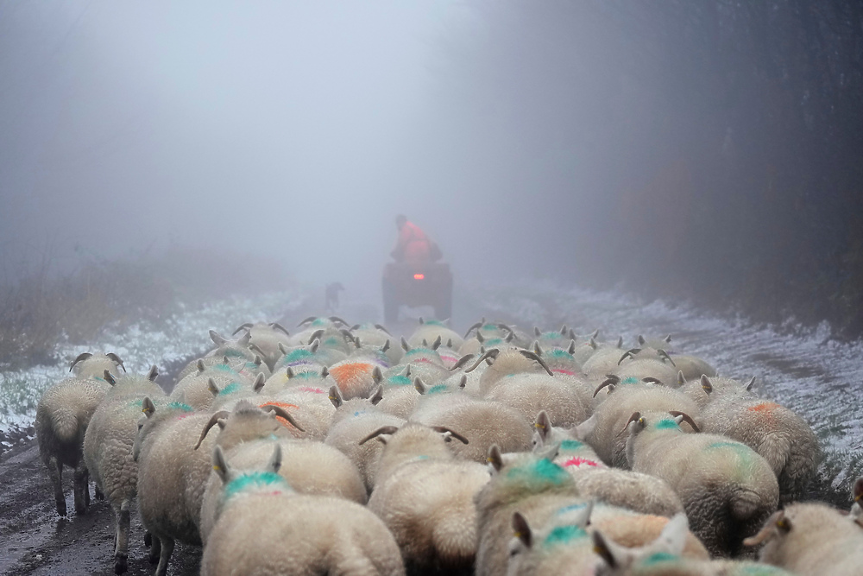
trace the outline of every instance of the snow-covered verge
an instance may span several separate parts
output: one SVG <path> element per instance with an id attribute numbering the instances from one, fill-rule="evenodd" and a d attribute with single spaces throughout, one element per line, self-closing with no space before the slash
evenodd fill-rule
<path id="1" fill-rule="evenodd" d="M 263 320 L 272 321 L 299 308 L 303 301 L 302 294 L 297 291 L 265 294 L 257 297 L 236 297 L 193 308 L 182 306 L 183 311 L 166 320 L 159 329 L 135 324 L 120 333 L 107 330 L 95 341 L 82 345 L 60 344 L 56 350 L 57 364 L 49 366 L 39 366 L 24 370 L 0 372 L 0 434 L 5 434 L 12 428 L 27 428 L 32 424 L 39 399 L 46 388 L 68 376 L 70 362 L 82 352 L 91 351 L 116 352 L 123 360 L 128 372 L 145 373 L 154 363 L 163 373 L 167 365 L 195 354 L 202 354 L 213 346 L 207 332 L 211 329 L 229 335 L 240 323 Z"/>
<path id="2" fill-rule="evenodd" d="M 815 329 L 803 329 L 790 321 L 781 327 L 753 324 L 742 318 L 730 318 L 708 313 L 686 304 L 661 301 L 642 302 L 638 297 L 618 291 L 596 291 L 562 286 L 549 282 L 531 282 L 502 287 L 488 287 L 472 290 L 484 309 L 497 313 L 528 329 L 536 325 L 550 329 L 566 322 L 582 335 L 599 328 L 601 338 L 611 340 L 623 335 L 626 347 L 635 346 L 637 333 L 661 336 L 672 334 L 672 349 L 701 356 L 717 367 L 722 375 L 743 379 L 757 376 L 756 390 L 759 394 L 793 409 L 809 422 L 819 437 L 825 456 L 820 472 L 819 489 L 833 499 L 847 501 L 854 478 L 863 476 L 863 341 L 843 342 L 832 339 L 830 327 L 824 324 Z"/>

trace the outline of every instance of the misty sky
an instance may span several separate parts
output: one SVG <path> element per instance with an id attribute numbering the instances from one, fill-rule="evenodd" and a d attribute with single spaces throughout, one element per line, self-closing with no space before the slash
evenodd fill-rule
<path id="1" fill-rule="evenodd" d="M 114 256 L 174 245 L 212 246 L 277 258 L 304 280 L 319 283 L 338 279 L 351 288 L 377 294 L 381 268 L 396 237 L 394 216 L 402 211 L 436 238 L 460 279 L 554 271 L 561 254 L 589 249 L 594 238 L 573 242 L 584 226 L 572 215 L 583 211 L 572 201 L 603 178 L 597 160 L 612 146 L 602 124 L 613 107 L 640 112 L 630 101 L 599 91 L 594 76 L 626 93 L 615 72 L 608 74 L 603 50 L 593 47 L 607 35 L 589 17 L 578 13 L 563 22 L 539 8 L 541 18 L 519 29 L 525 13 L 508 12 L 507 4 L 417 1 L 337 2 L 37 2 L 1 0 L 0 9 L 0 250 L 4 266 L 50 245 L 57 260 L 80 258 L 74 253 Z"/>

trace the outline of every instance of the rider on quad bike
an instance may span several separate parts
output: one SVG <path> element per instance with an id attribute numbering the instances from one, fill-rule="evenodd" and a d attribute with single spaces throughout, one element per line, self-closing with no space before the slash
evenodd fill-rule
<path id="1" fill-rule="evenodd" d="M 442 258 L 441 250 L 417 225 L 411 222 L 403 215 L 398 215 L 396 220 L 399 236 L 395 247 L 391 254 L 395 261 L 386 265 L 382 284 L 384 301 L 384 322 L 393 323 L 397 321 L 400 304 L 411 306 L 430 305 L 434 307 L 436 317 L 442 320 L 451 317 L 452 276 L 448 264 L 436 262 Z"/>

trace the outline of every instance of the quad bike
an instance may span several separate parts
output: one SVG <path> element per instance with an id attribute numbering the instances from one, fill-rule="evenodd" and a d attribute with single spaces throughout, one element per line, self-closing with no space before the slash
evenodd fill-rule
<path id="1" fill-rule="evenodd" d="M 397 323 L 400 305 L 415 306 L 429 305 L 434 307 L 435 318 L 442 320 L 450 318 L 452 313 L 452 292 L 453 280 L 449 265 L 444 263 L 429 263 L 420 268 L 404 263 L 391 262 L 385 265 L 382 282 L 385 323 Z"/>

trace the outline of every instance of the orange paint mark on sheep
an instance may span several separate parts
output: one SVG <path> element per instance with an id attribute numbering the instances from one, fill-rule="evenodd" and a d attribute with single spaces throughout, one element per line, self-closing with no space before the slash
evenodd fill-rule
<path id="1" fill-rule="evenodd" d="M 298 409 L 298 406 L 293 404 L 282 402 L 274 401 L 270 401 L 258 406 L 262 408 L 269 405 L 276 406 L 280 407 L 287 411 L 290 408 Z M 276 416 L 276 419 L 284 426 L 295 430 L 297 429 L 284 418 L 280 416 Z"/>
<path id="2" fill-rule="evenodd" d="M 363 383 L 363 379 L 370 376 L 373 369 L 373 365 L 366 363 L 350 363 L 337 366 L 330 369 L 329 373 L 337 383 L 342 393 L 351 394 L 355 391 L 352 389 Z"/>
<path id="3" fill-rule="evenodd" d="M 780 405 L 772 402 L 764 402 L 747 408 L 747 411 L 769 413 L 780 407 Z"/>

